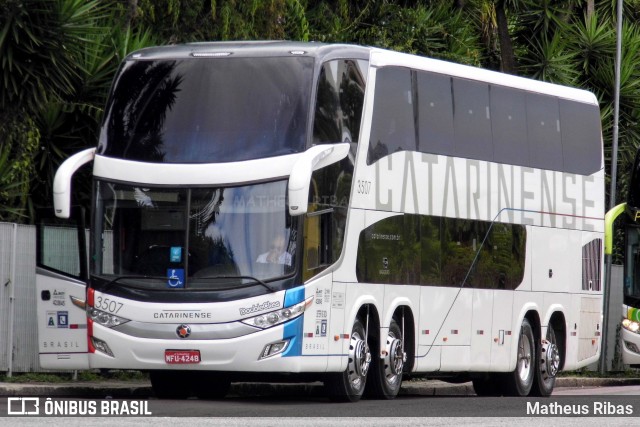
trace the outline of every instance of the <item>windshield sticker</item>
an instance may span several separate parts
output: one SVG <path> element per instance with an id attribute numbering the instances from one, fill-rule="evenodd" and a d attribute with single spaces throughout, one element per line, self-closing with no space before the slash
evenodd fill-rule
<path id="1" fill-rule="evenodd" d="M 58 311 L 57 314 L 57 323 L 58 323 L 57 327 L 60 328 L 68 328 L 68 312 L 66 311 Z"/>
<path id="2" fill-rule="evenodd" d="M 168 288 L 184 288 L 184 269 L 167 269 L 167 277 L 168 279 L 167 284 Z"/>
<path id="3" fill-rule="evenodd" d="M 170 262 L 174 263 L 178 263 L 181 262 L 182 258 L 182 247 L 171 247 L 170 250 Z"/>
<path id="4" fill-rule="evenodd" d="M 53 311 L 47 311 L 47 316 L 46 316 L 48 320 L 47 323 L 47 327 L 50 328 L 56 328 L 57 326 L 56 322 L 55 320 L 57 316 L 57 312 Z"/>

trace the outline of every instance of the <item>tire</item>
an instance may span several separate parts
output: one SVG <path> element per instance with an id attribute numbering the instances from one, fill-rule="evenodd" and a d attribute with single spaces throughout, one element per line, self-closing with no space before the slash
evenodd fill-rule
<path id="1" fill-rule="evenodd" d="M 392 399 L 397 396 L 401 387 L 404 364 L 406 360 L 406 354 L 404 351 L 404 342 L 402 332 L 394 318 L 390 324 L 386 339 L 383 343 L 383 347 L 386 351 L 385 358 L 374 357 L 372 361 L 372 367 L 367 385 L 369 389 L 366 395 L 380 399 Z"/>
<path id="2" fill-rule="evenodd" d="M 528 396 L 532 388 L 535 377 L 535 361 L 537 356 L 536 343 L 531 325 L 526 317 L 522 323 L 519 335 L 517 353 L 516 367 L 512 373 L 506 374 L 503 385 L 504 394 L 508 396 Z"/>
<path id="3" fill-rule="evenodd" d="M 215 400 L 224 398 L 227 394 L 230 388 L 231 383 L 229 378 L 222 373 L 214 372 L 193 372 L 194 376 L 191 380 L 191 386 L 193 392 L 197 398 L 205 400 Z"/>
<path id="4" fill-rule="evenodd" d="M 499 374 L 493 373 L 488 373 L 481 377 L 472 379 L 474 390 L 477 396 L 501 396 L 503 392 L 502 385 L 503 380 Z"/>
<path id="5" fill-rule="evenodd" d="M 367 376 L 371 362 L 371 356 L 364 327 L 360 319 L 356 319 L 353 326 L 350 338 L 348 365 L 344 372 L 328 374 L 325 381 L 325 387 L 330 399 L 336 402 L 355 402 L 361 399 L 365 388 Z"/>
<path id="6" fill-rule="evenodd" d="M 187 399 L 190 395 L 189 372 L 181 371 L 166 371 L 154 370 L 150 372 L 150 380 L 155 396 L 159 399 Z"/>
<path id="7" fill-rule="evenodd" d="M 546 339 L 537 344 L 537 363 L 534 382 L 531 393 L 532 396 L 549 397 L 553 391 L 556 379 L 556 375 L 561 365 L 561 360 L 560 351 L 558 345 L 558 338 L 556 332 L 551 324 L 548 325 Z"/>

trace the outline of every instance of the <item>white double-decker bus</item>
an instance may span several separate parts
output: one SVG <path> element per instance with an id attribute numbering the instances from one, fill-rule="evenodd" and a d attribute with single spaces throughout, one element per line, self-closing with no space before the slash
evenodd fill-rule
<path id="1" fill-rule="evenodd" d="M 233 380 L 282 378 L 322 380 L 334 400 L 357 400 L 364 394 L 393 399 L 407 374 L 471 379 L 479 395 L 550 395 L 558 371 L 581 368 L 599 358 L 602 305 L 602 254 L 604 223 L 604 173 L 599 110 L 596 98 L 588 92 L 451 63 L 368 47 L 311 43 L 250 42 L 246 43 L 203 43 L 145 49 L 127 56 L 113 83 L 97 147 L 72 156 L 59 168 L 54 185 L 56 216 L 76 220 L 74 228 L 49 219 L 38 222 L 38 298 L 40 359 L 43 368 L 147 369 L 157 396 L 224 396 Z M 93 184 L 90 231 L 70 210 L 72 174 L 91 161 Z"/>

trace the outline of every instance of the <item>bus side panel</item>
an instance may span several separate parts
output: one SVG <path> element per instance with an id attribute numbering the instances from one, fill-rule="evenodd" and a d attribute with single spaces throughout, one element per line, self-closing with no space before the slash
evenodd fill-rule
<path id="1" fill-rule="evenodd" d="M 580 290 L 581 270 L 581 252 L 580 233 L 573 233 L 569 230 L 553 228 L 529 227 L 532 243 L 532 290 L 550 292 L 575 292 Z"/>
<path id="2" fill-rule="evenodd" d="M 493 293 L 493 318 L 491 330 L 491 362 L 490 371 L 506 371 L 510 365 L 511 349 L 514 339 L 513 333 L 507 335 L 507 331 L 511 331 L 514 295 L 514 291 L 502 290 L 495 290 Z"/>
<path id="3" fill-rule="evenodd" d="M 442 346 L 437 346 L 418 346 L 418 357 L 416 358 L 417 366 L 415 370 L 417 372 L 435 372 L 440 370 L 441 356 Z"/>
<path id="4" fill-rule="evenodd" d="M 327 372 L 336 372 L 343 371 L 347 367 L 348 344 L 347 340 L 343 339 L 341 334 L 344 334 L 346 329 L 345 324 L 345 307 L 346 289 L 349 284 L 338 282 L 334 282 L 332 288 L 330 311 L 330 320 L 328 344 L 328 351 Z M 336 335 L 339 340 L 335 340 Z"/>
<path id="5" fill-rule="evenodd" d="M 313 295 L 313 303 L 307 310 L 304 315 L 304 323 L 302 336 L 301 354 L 304 356 L 324 356 L 328 353 L 329 331 L 329 327 L 331 320 L 331 312 L 330 307 L 332 295 L 332 274 L 327 274 L 315 280 L 305 288 L 305 299 Z M 322 370 L 326 370 L 326 357 L 317 358 L 318 368 Z"/>
<path id="6" fill-rule="evenodd" d="M 84 302 L 86 286 L 84 283 L 38 268 L 36 278 L 38 334 L 40 368 L 47 369 L 89 369 L 87 334 L 87 318 L 85 310 L 73 304 L 72 297 Z"/>
<path id="7" fill-rule="evenodd" d="M 473 289 L 467 288 L 462 288 L 460 292 L 443 322 L 439 333 L 436 339 L 436 343 L 443 345 L 442 353 L 441 368 L 442 371 L 451 371 L 456 372 L 469 370 L 470 358 L 471 328 L 473 296 Z"/>
<path id="8" fill-rule="evenodd" d="M 581 368 L 597 361 L 600 354 L 602 321 L 602 297 L 574 294 L 572 297 L 572 306 L 573 322 L 569 322 L 569 328 L 567 340 L 567 355 L 564 370 L 572 370 Z"/>
<path id="9" fill-rule="evenodd" d="M 491 364 L 492 329 L 492 325 L 494 306 L 494 291 L 486 289 L 474 289 L 473 294 L 473 312 L 471 334 L 471 371 L 489 371 Z"/>
<path id="10" fill-rule="evenodd" d="M 450 288 L 424 286 L 420 288 L 420 310 L 418 336 L 418 342 L 419 346 L 441 345 L 442 341 L 436 341 L 436 337 L 445 317 L 454 301 L 459 290 L 458 288 Z"/>

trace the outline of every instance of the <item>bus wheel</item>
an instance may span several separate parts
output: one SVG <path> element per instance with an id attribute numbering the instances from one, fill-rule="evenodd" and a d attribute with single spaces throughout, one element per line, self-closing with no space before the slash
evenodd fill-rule
<path id="1" fill-rule="evenodd" d="M 374 358 L 369 387 L 371 387 L 370 393 L 373 397 L 385 399 L 392 399 L 397 396 L 401 386 L 404 364 L 406 360 L 406 354 L 404 351 L 404 347 L 402 331 L 394 318 L 391 322 L 387 335 L 384 349 L 385 353 L 385 358 Z"/>
<path id="2" fill-rule="evenodd" d="M 505 376 L 504 389 L 505 395 L 516 396 L 526 396 L 530 393 L 534 380 L 536 365 L 534 361 L 536 360 L 536 346 L 532 328 L 527 318 L 522 321 L 518 342 L 516 366 L 515 370 Z"/>
<path id="3" fill-rule="evenodd" d="M 547 329 L 547 335 L 545 340 L 542 340 L 539 350 L 536 369 L 536 376 L 532 391 L 532 395 L 537 396 L 550 396 L 555 385 L 556 375 L 559 371 L 561 359 L 555 331 L 550 324 Z"/>
<path id="4" fill-rule="evenodd" d="M 354 323 L 350 339 L 348 361 L 348 365 L 345 371 L 338 373 L 329 374 L 326 379 L 325 386 L 331 400 L 342 402 L 356 402 L 361 398 L 365 388 L 366 379 L 371 361 L 371 355 L 366 336 L 365 329 L 360 319 L 356 319 Z"/>
<path id="5" fill-rule="evenodd" d="M 190 383 L 189 372 L 181 371 L 170 371 L 152 370 L 150 373 L 150 380 L 154 394 L 159 399 L 187 399 L 190 395 Z"/>

